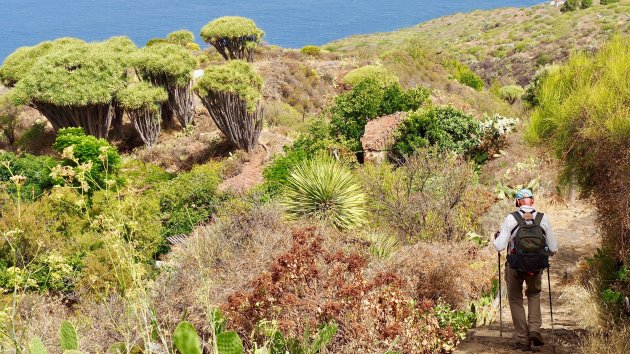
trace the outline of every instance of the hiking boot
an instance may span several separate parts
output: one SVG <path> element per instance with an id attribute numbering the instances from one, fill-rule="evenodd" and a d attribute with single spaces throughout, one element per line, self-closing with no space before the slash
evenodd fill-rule
<path id="1" fill-rule="evenodd" d="M 531 347 L 529 343 L 516 342 L 515 344 L 514 342 L 514 349 L 524 351 L 531 351 Z"/>
<path id="2" fill-rule="evenodd" d="M 529 335 L 530 340 L 532 345 L 536 346 L 540 346 L 544 345 L 544 342 L 540 333 L 536 332 L 530 332 Z"/>

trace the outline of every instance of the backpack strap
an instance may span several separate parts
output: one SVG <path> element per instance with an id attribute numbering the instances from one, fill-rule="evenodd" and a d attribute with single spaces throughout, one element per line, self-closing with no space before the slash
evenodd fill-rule
<path id="1" fill-rule="evenodd" d="M 540 226 L 544 215 L 544 213 L 538 212 L 534 220 L 534 224 L 538 226 Z M 546 234 L 545 230 L 541 227 L 543 234 L 544 235 L 546 236 Z"/>
<path id="2" fill-rule="evenodd" d="M 512 215 L 516 221 L 516 224 L 510 233 L 511 236 L 516 230 L 520 225 L 521 227 L 527 225 L 524 218 L 518 210 L 514 212 L 513 211 Z"/>

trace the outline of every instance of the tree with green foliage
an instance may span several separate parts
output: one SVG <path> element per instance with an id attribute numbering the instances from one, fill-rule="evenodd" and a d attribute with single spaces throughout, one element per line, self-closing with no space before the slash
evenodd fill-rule
<path id="1" fill-rule="evenodd" d="M 372 79 L 377 81 L 384 87 L 385 87 L 399 83 L 399 79 L 396 75 L 392 74 L 389 70 L 381 66 L 373 65 L 367 65 L 362 67 L 354 69 L 349 72 L 343 77 L 342 82 L 351 86 L 354 86 L 363 81 L 367 79 Z"/>
<path id="2" fill-rule="evenodd" d="M 166 38 L 153 38 L 146 42 L 146 47 L 152 46 L 158 44 L 166 44 L 164 43 L 176 44 L 185 48 L 189 50 L 196 51 L 200 50 L 199 44 L 195 43 L 194 34 L 188 30 L 182 29 L 169 33 Z"/>
<path id="3" fill-rule="evenodd" d="M 411 111 L 420 108 L 428 98 L 431 90 L 421 87 L 405 90 L 397 83 L 384 86 L 381 80 L 370 77 L 359 82 L 349 91 L 337 96 L 331 109 L 332 116 L 331 123 L 336 132 L 348 140 L 351 149 L 357 152 L 361 150 L 360 139 L 363 135 L 368 121 L 377 117 L 403 111 Z"/>
<path id="4" fill-rule="evenodd" d="M 56 130 L 66 127 L 83 127 L 88 133 L 97 137 L 107 137 L 111 125 L 115 103 L 115 92 L 127 86 L 128 53 L 134 49 L 133 42 L 119 38 L 114 38 L 108 41 L 86 44 L 81 42 L 54 47 L 38 58 L 25 74 L 16 84 L 11 93 L 14 103 L 31 105 L 42 113 L 51 123 Z"/>
<path id="5" fill-rule="evenodd" d="M 120 105 L 130 116 L 136 130 L 145 144 L 150 147 L 157 142 L 160 131 L 161 121 L 160 123 L 161 105 L 168 100 L 168 96 L 166 92 L 163 88 L 154 86 L 145 82 L 131 85 L 117 93 L 117 98 Z"/>
<path id="6" fill-rule="evenodd" d="M 400 156 L 412 155 L 418 149 L 436 145 L 442 151 L 449 151 L 461 154 L 467 153 L 479 144 L 481 132 L 479 123 L 471 116 L 450 106 L 434 106 L 426 109 L 410 113 L 407 118 L 401 124 L 396 133 L 396 140 L 393 146 L 393 151 Z"/>
<path id="7" fill-rule="evenodd" d="M 85 43 L 84 41 L 74 38 L 64 37 L 51 41 L 45 41 L 31 47 L 21 47 L 7 57 L 0 68 L 0 80 L 2 84 L 8 87 L 13 87 L 19 81 L 25 77 L 38 59 L 53 50 L 59 49 L 68 46 Z"/>
<path id="8" fill-rule="evenodd" d="M 226 60 L 231 60 L 238 59 L 253 62 L 254 56 L 254 50 L 261 41 L 264 35 L 264 31 L 257 27 L 254 21 L 247 18 L 235 16 L 225 16 L 211 21 L 202 28 L 200 34 L 204 41 L 213 46 L 221 55 Z"/>
<path id="9" fill-rule="evenodd" d="M 239 148 L 249 151 L 254 148 L 262 129 L 263 121 L 263 111 L 259 103 L 264 80 L 255 70 L 252 65 L 242 61 L 236 60 L 220 66 L 209 66 L 195 86 L 195 90 L 217 126 L 230 141 Z"/>
<path id="10" fill-rule="evenodd" d="M 163 127 L 167 129 L 172 128 L 174 124 L 173 117 L 176 116 L 182 126 L 186 127 L 192 123 L 195 116 L 192 75 L 197 63 L 195 58 L 187 49 L 175 44 L 164 43 L 145 47 L 138 51 L 133 58 L 133 65 L 140 77 L 156 86 L 164 88 L 168 94 L 168 100 L 162 104 L 162 117 Z"/>
<path id="11" fill-rule="evenodd" d="M 629 106 L 630 98 L 630 42 L 627 37 L 616 36 L 594 55 L 583 53 L 574 54 L 566 64 L 548 75 L 541 84 L 538 93 L 539 106 L 534 112 L 526 133 L 526 138 L 532 142 L 551 146 L 564 165 L 562 180 L 577 183 L 585 193 L 593 196 L 598 209 L 603 232 L 603 251 L 609 249 L 618 262 L 626 262 L 630 256 L 630 195 L 627 190 L 630 183 L 630 112 Z M 626 282 L 624 291 L 629 295 L 630 289 Z"/>
<path id="12" fill-rule="evenodd" d="M 182 29 L 183 30 L 179 30 L 169 33 L 166 38 L 166 39 L 169 43 L 176 44 L 183 46 L 185 46 L 189 43 L 194 42 L 194 33 L 188 30 Z"/>

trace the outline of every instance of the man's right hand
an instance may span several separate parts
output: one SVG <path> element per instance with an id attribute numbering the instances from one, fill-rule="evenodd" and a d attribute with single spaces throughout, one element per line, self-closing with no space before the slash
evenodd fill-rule
<path id="1" fill-rule="evenodd" d="M 496 231 L 495 235 L 494 233 L 494 238 L 495 240 L 499 237 L 500 233 L 500 231 Z"/>

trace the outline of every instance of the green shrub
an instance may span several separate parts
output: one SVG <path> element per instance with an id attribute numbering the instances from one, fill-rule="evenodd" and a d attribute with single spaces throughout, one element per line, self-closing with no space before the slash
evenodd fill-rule
<path id="1" fill-rule="evenodd" d="M 612 263 L 625 263 L 629 256 L 630 224 L 630 212 L 627 206 L 630 202 L 630 197 L 626 191 L 630 181 L 630 165 L 628 161 L 628 147 L 630 143 L 630 112 L 628 108 L 630 93 L 628 86 L 630 79 L 630 43 L 627 38 L 616 36 L 594 55 L 579 53 L 572 56 L 568 63 L 546 77 L 539 88 L 537 97 L 540 104 L 534 112 L 525 136 L 529 141 L 550 146 L 563 164 L 562 180 L 578 184 L 583 192 L 592 196 L 598 209 L 600 226 L 603 232 L 602 243 L 615 259 Z M 601 287 L 619 286 L 626 296 L 630 292 L 628 284 L 615 284 L 605 279 L 600 279 Z"/>
<path id="2" fill-rule="evenodd" d="M 544 66 L 550 64 L 552 61 L 552 59 L 550 55 L 545 53 L 543 53 L 537 56 L 535 61 L 537 66 Z"/>
<path id="3" fill-rule="evenodd" d="M 498 94 L 499 98 L 500 98 L 511 104 L 513 104 L 522 97 L 525 91 L 521 86 L 517 85 L 507 85 L 509 86 L 504 86 L 499 89 Z"/>
<path id="4" fill-rule="evenodd" d="M 527 103 L 531 107 L 535 107 L 539 105 L 538 95 L 543 81 L 548 76 L 557 70 L 559 67 L 555 65 L 546 65 L 548 66 L 543 66 L 538 69 L 529 85 L 525 89 L 525 91 L 522 97 L 525 103 Z"/>
<path id="5" fill-rule="evenodd" d="M 371 222 L 391 232 L 401 241 L 407 243 L 414 243 L 420 240 L 449 241 L 463 240 L 468 233 L 479 229 L 478 220 L 481 215 L 480 211 L 493 203 L 493 198 L 489 202 L 473 190 L 474 172 L 473 164 L 465 161 L 462 157 L 448 152 L 440 152 L 436 146 L 431 148 L 418 150 L 415 154 L 404 159 L 398 167 L 387 164 L 365 164 L 359 175 L 369 200 L 367 204 Z M 474 211 L 469 208 L 474 205 Z"/>
<path id="6" fill-rule="evenodd" d="M 306 45 L 308 46 L 305 46 L 300 50 L 303 54 L 311 56 L 318 56 L 320 55 L 322 51 L 321 50 L 318 46 L 310 45 Z"/>
<path id="7" fill-rule="evenodd" d="M 329 152 L 334 149 L 341 150 L 345 149 L 344 143 L 333 138 L 332 135 L 331 126 L 322 120 L 317 120 L 310 125 L 308 132 L 299 136 L 292 145 L 284 147 L 285 156 L 276 157 L 262 172 L 265 179 L 265 190 L 270 193 L 274 194 L 279 191 L 281 187 L 285 185 L 290 174 L 290 170 L 295 166 L 305 160 L 313 158 L 317 153 L 325 151 Z"/>
<path id="8" fill-rule="evenodd" d="M 402 122 L 396 134 L 396 140 L 393 146 L 394 152 L 401 156 L 412 154 L 418 149 L 434 145 L 445 151 L 452 151 L 460 154 L 468 152 L 479 144 L 480 130 L 479 124 L 473 117 L 450 106 L 435 106 L 409 114 L 406 120 Z"/>
<path id="9" fill-rule="evenodd" d="M 349 142 L 349 147 L 355 151 L 361 151 L 360 139 L 363 135 L 368 121 L 377 117 L 403 111 L 416 110 L 424 103 L 430 94 L 430 90 L 420 87 L 404 91 L 398 83 L 383 87 L 380 81 L 373 78 L 368 78 L 358 83 L 349 91 L 337 96 L 331 109 L 332 115 L 331 123 L 336 132 Z"/>
<path id="10" fill-rule="evenodd" d="M 265 119 L 268 124 L 272 126 L 279 126 L 294 127 L 299 124 L 303 122 L 303 116 L 300 112 L 290 105 L 284 102 L 277 100 L 273 100 L 265 103 Z"/>
<path id="11" fill-rule="evenodd" d="M 600 4 L 603 5 L 607 5 L 619 2 L 619 0 L 600 0 Z"/>
<path id="12" fill-rule="evenodd" d="M 149 163 L 145 163 L 139 160 L 131 159 L 127 159 L 123 164 L 121 168 L 121 174 L 128 186 L 133 188 L 140 189 L 174 179 L 175 175 L 167 172 L 162 168 L 156 165 Z"/>
<path id="13" fill-rule="evenodd" d="M 484 87 L 484 81 L 467 66 L 464 64 L 454 59 L 445 61 L 444 66 L 449 72 L 453 78 L 462 84 L 470 87 L 478 91 L 482 90 Z"/>
<path id="14" fill-rule="evenodd" d="M 183 234 L 189 234 L 199 222 L 207 220 L 215 211 L 220 200 L 217 194 L 217 187 L 219 182 L 220 168 L 219 164 L 208 164 L 194 167 L 190 172 L 181 174 L 171 180 L 157 186 L 157 194 L 164 227 L 162 232 L 165 237 Z"/>
<path id="15" fill-rule="evenodd" d="M 584 9 L 592 7 L 593 3 L 593 0 L 581 0 L 580 8 L 583 9 Z"/>
<path id="16" fill-rule="evenodd" d="M 37 119 L 32 126 L 23 133 L 17 141 L 16 145 L 21 148 L 27 151 L 36 151 L 43 147 L 44 147 L 42 143 L 46 129 L 47 124 L 43 121 L 41 119 Z"/>
<path id="17" fill-rule="evenodd" d="M 288 214 L 294 217 L 308 216 L 327 222 L 341 229 L 346 229 L 361 225 L 365 222 L 365 196 L 351 171 L 339 162 L 320 154 L 315 158 L 303 161 L 292 169 L 287 180 L 284 204 Z"/>
<path id="18" fill-rule="evenodd" d="M 399 83 L 399 78 L 384 67 L 375 65 L 367 65 L 362 67 L 354 69 L 347 73 L 341 81 L 349 85 L 354 86 L 365 80 L 370 79 L 374 80 L 378 82 L 384 87 Z"/>
<path id="19" fill-rule="evenodd" d="M 565 12 L 574 11 L 580 8 L 581 4 L 581 0 L 565 0 L 565 1 L 561 8 L 560 7 L 561 12 Z"/>
<path id="20" fill-rule="evenodd" d="M 440 303 L 433 309 L 441 327 L 451 328 L 457 334 L 459 338 L 464 339 L 466 335 L 467 330 L 476 326 L 476 313 L 469 311 L 457 311 L 451 308 L 450 304 Z"/>
<path id="21" fill-rule="evenodd" d="M 0 183 L 6 183 L 7 191 L 16 198 L 16 185 L 10 181 L 11 176 L 17 175 L 26 177 L 26 181 L 21 187 L 21 198 L 28 200 L 33 200 L 38 198 L 47 190 L 53 187 L 54 183 L 50 175 L 51 169 L 59 163 L 53 158 L 46 156 L 36 156 L 28 154 L 16 155 L 9 152 L 0 152 Z"/>
<path id="22" fill-rule="evenodd" d="M 64 128 L 59 130 L 53 148 L 62 153 L 62 165 L 71 167 L 77 172 L 88 166 L 91 167 L 85 172 L 90 191 L 94 191 L 94 189 L 104 189 L 115 185 L 107 185 L 107 180 L 115 182 L 121 182 L 116 180 L 121 163 L 120 157 L 116 148 L 110 145 L 106 140 L 97 138 L 90 135 L 86 135 L 82 128 Z M 63 180 L 63 176 L 57 173 L 55 177 Z"/>

